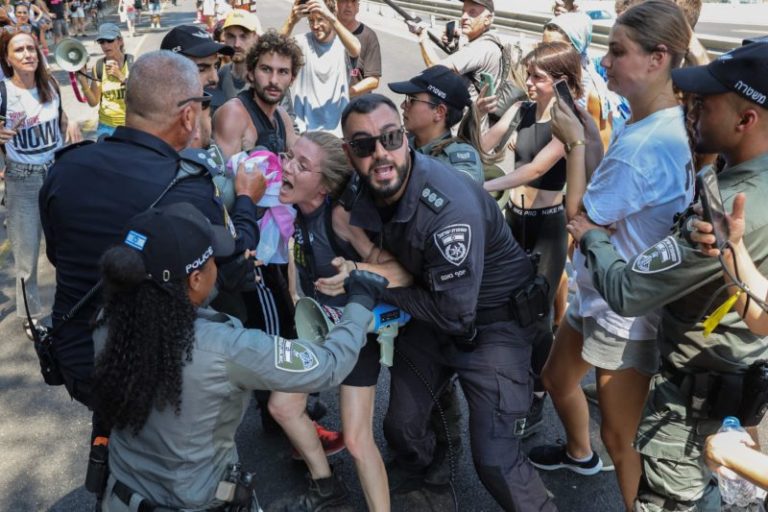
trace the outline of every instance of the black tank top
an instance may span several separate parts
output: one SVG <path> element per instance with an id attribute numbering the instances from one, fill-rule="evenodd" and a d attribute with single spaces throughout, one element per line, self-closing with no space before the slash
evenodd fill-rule
<path id="1" fill-rule="evenodd" d="M 517 132 L 515 155 L 515 169 L 525 164 L 531 163 L 536 156 L 552 139 L 551 121 L 536 123 L 536 104 L 522 106 L 524 110 Z M 562 191 L 566 182 L 566 159 L 562 158 L 555 163 L 551 169 L 527 185 L 541 190 L 554 191 Z"/>
<path id="2" fill-rule="evenodd" d="M 327 201 L 312 213 L 305 216 L 299 210 L 296 220 L 296 229 L 294 235 L 294 257 L 300 284 L 305 295 L 318 300 L 321 304 L 336 307 L 342 307 L 346 304 L 347 296 L 343 295 L 332 297 L 320 293 L 314 289 L 314 281 L 319 278 L 334 276 L 338 273 L 331 263 L 332 258 L 339 256 L 358 262 L 360 258 L 354 250 L 351 244 L 338 238 L 332 231 L 332 205 Z"/>
<path id="3" fill-rule="evenodd" d="M 265 113 L 259 108 L 253 98 L 254 90 L 251 88 L 241 92 L 237 95 L 249 114 L 258 134 L 256 145 L 261 146 L 276 154 L 280 153 L 285 151 L 286 133 L 283 121 L 278 111 L 276 110 L 273 117 L 273 121 L 269 120 Z"/>

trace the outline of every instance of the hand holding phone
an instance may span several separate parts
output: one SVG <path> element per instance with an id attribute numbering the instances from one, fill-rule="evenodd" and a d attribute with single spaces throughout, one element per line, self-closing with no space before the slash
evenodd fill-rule
<path id="1" fill-rule="evenodd" d="M 578 112 L 575 105 L 575 102 L 571 94 L 570 89 L 566 81 L 567 80 L 559 80 L 554 84 L 555 88 L 555 92 L 558 98 L 558 100 L 564 102 L 578 117 Z"/>
<path id="2" fill-rule="evenodd" d="M 487 86 L 487 88 L 484 96 L 490 96 L 495 95 L 495 86 L 493 76 L 489 73 L 485 72 L 481 72 L 480 75 L 481 82 L 481 86 Z"/>
<path id="3" fill-rule="evenodd" d="M 446 44 L 450 46 L 453 42 L 456 36 L 455 31 L 456 33 L 456 24 L 455 20 L 447 21 L 445 32 L 446 30 Z"/>
<path id="4" fill-rule="evenodd" d="M 716 241 L 717 248 L 722 251 L 728 243 L 730 232 L 716 174 L 713 168 L 707 167 L 697 173 L 696 180 L 697 188 L 701 197 L 702 215 L 704 220 L 712 225 L 712 228 Z"/>

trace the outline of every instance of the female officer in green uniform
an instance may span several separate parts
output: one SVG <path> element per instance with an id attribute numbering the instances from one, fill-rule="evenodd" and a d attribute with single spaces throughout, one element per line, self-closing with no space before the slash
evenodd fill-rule
<path id="1" fill-rule="evenodd" d="M 214 287 L 217 273 L 214 257 L 230 255 L 234 248 L 232 238 L 223 227 L 212 226 L 200 212 L 186 202 L 140 213 L 129 222 L 124 243 L 105 252 L 101 264 L 105 290 L 105 308 L 94 336 L 97 358 L 94 376 L 95 408 L 112 428 L 109 444 L 109 477 L 102 509 L 109 512 L 136 510 L 220 510 L 232 485 L 225 482 L 238 457 L 233 438 L 254 389 L 274 389 L 309 392 L 338 385 L 352 369 L 365 342 L 372 306 L 387 280 L 364 272 L 353 272 L 348 282 L 349 301 L 341 321 L 321 345 L 301 340 L 290 340 L 243 328 L 238 320 L 204 307 Z M 252 510 L 259 510 L 253 499 Z"/>

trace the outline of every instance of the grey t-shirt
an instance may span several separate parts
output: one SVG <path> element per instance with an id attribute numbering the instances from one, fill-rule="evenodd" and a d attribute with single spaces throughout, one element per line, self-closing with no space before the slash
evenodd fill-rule
<path id="1" fill-rule="evenodd" d="M 440 62 L 447 67 L 455 69 L 458 73 L 466 76 L 475 84 L 480 84 L 480 72 L 488 72 L 494 79 L 494 83 L 499 83 L 499 78 L 502 71 L 502 65 L 501 50 L 498 45 L 483 35 L 468 43 L 457 51 Z M 478 92 L 474 85 L 468 88 L 473 102 L 477 99 Z"/>
<path id="2" fill-rule="evenodd" d="M 350 86 L 354 85 L 368 77 L 382 77 L 381 52 L 378 37 L 374 31 L 364 24 L 360 23 L 353 33 L 360 42 L 361 46 L 360 56 L 356 59 L 353 59 L 353 65 L 350 75 Z"/>

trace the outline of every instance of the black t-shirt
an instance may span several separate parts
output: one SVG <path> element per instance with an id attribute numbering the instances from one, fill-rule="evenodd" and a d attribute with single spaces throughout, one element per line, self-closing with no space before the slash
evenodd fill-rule
<path id="1" fill-rule="evenodd" d="M 56 16 L 56 19 L 64 19 L 64 0 L 46 0 L 46 4 L 50 12 Z"/>

